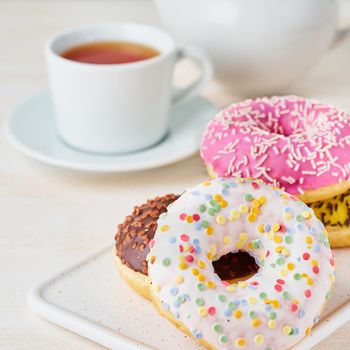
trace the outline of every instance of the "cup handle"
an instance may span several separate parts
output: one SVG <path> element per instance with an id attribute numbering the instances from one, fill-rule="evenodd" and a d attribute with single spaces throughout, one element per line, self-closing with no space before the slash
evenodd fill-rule
<path id="1" fill-rule="evenodd" d="M 210 61 L 204 53 L 199 49 L 195 47 L 190 46 L 178 49 L 177 58 L 177 62 L 185 58 L 190 58 L 194 59 L 197 64 L 201 67 L 202 73 L 200 77 L 195 81 L 185 88 L 179 90 L 174 93 L 172 99 L 172 104 L 177 105 L 181 104 L 189 100 L 198 94 L 203 87 L 211 78 L 213 74 L 213 69 L 212 65 Z"/>

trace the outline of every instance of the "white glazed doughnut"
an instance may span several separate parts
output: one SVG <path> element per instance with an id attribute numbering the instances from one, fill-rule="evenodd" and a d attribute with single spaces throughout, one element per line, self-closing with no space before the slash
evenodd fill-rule
<path id="1" fill-rule="evenodd" d="M 329 297 L 334 277 L 334 259 L 330 250 L 326 232 L 322 224 L 314 215 L 313 211 L 297 198 L 278 189 L 266 185 L 260 180 L 219 178 L 201 184 L 187 191 L 177 200 L 168 207 L 168 212 L 161 215 L 158 221 L 158 228 L 148 256 L 151 290 L 155 304 L 160 306 L 160 312 L 165 315 L 181 329 L 190 334 L 209 349 L 235 349 L 239 348 L 273 350 L 288 349 L 310 333 Z M 239 250 L 244 250 L 254 257 L 260 270 L 247 280 L 234 283 L 223 282 L 214 271 L 212 262 L 224 255 Z"/>

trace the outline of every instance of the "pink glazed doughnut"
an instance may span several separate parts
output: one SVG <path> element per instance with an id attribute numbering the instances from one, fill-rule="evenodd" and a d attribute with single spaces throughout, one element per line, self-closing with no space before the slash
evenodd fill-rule
<path id="1" fill-rule="evenodd" d="M 295 96 L 262 98 L 235 103 L 219 112 L 213 120 L 207 125 L 201 144 L 201 155 L 211 177 L 236 177 L 259 178 L 296 196 L 307 203 L 327 199 L 344 192 L 350 188 L 350 115 L 345 112 L 327 104 Z"/>

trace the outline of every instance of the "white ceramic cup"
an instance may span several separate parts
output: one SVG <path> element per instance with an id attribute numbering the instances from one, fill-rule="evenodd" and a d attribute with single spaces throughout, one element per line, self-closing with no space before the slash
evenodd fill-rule
<path id="1" fill-rule="evenodd" d="M 133 23 L 109 23 L 70 30 L 56 36 L 49 41 L 45 49 L 51 92 L 55 111 L 57 128 L 60 137 L 68 144 L 82 150 L 103 153 L 121 153 L 141 150 L 158 142 L 166 135 L 169 124 L 169 111 L 172 105 L 184 102 L 195 96 L 212 76 L 212 67 L 205 55 L 199 50 L 193 47 L 177 48 L 172 37 L 162 30 L 145 25 Z M 141 61 L 122 64 L 96 64 L 82 63 L 61 57 L 60 54 L 67 49 L 79 44 L 108 40 L 127 41 L 151 46 L 159 51 L 160 55 Z M 193 58 L 201 67 L 202 75 L 185 89 L 175 91 L 172 85 L 173 70 L 176 62 L 186 57 Z"/>

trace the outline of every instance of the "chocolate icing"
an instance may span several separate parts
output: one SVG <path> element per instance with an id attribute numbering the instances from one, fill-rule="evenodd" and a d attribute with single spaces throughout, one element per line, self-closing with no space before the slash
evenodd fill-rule
<path id="1" fill-rule="evenodd" d="M 116 244 L 116 251 L 118 256 L 124 264 L 133 270 L 146 275 L 148 274 L 148 269 L 146 259 L 148 253 L 150 249 L 149 244 L 150 240 L 154 237 L 157 226 L 157 221 L 160 215 L 166 211 L 168 206 L 180 196 L 177 195 L 170 194 L 150 200 L 149 200 L 143 205 L 135 207 L 131 215 L 128 215 L 123 223 L 119 225 L 115 238 Z"/>
<path id="2" fill-rule="evenodd" d="M 149 245 L 150 240 L 154 238 L 155 232 L 157 228 L 157 221 L 160 215 L 168 210 L 166 208 L 180 196 L 173 194 L 168 194 L 148 201 L 140 206 L 135 206 L 132 214 L 127 216 L 122 224 L 119 225 L 115 236 L 116 246 L 116 253 L 123 263 L 133 270 L 148 276 L 148 268 L 146 258 L 150 250 Z M 239 279 L 257 272 L 259 268 L 256 264 L 254 258 L 245 252 L 240 251 L 236 253 L 228 253 L 213 263 L 215 271 L 222 280 L 228 281 L 234 279 Z"/>

